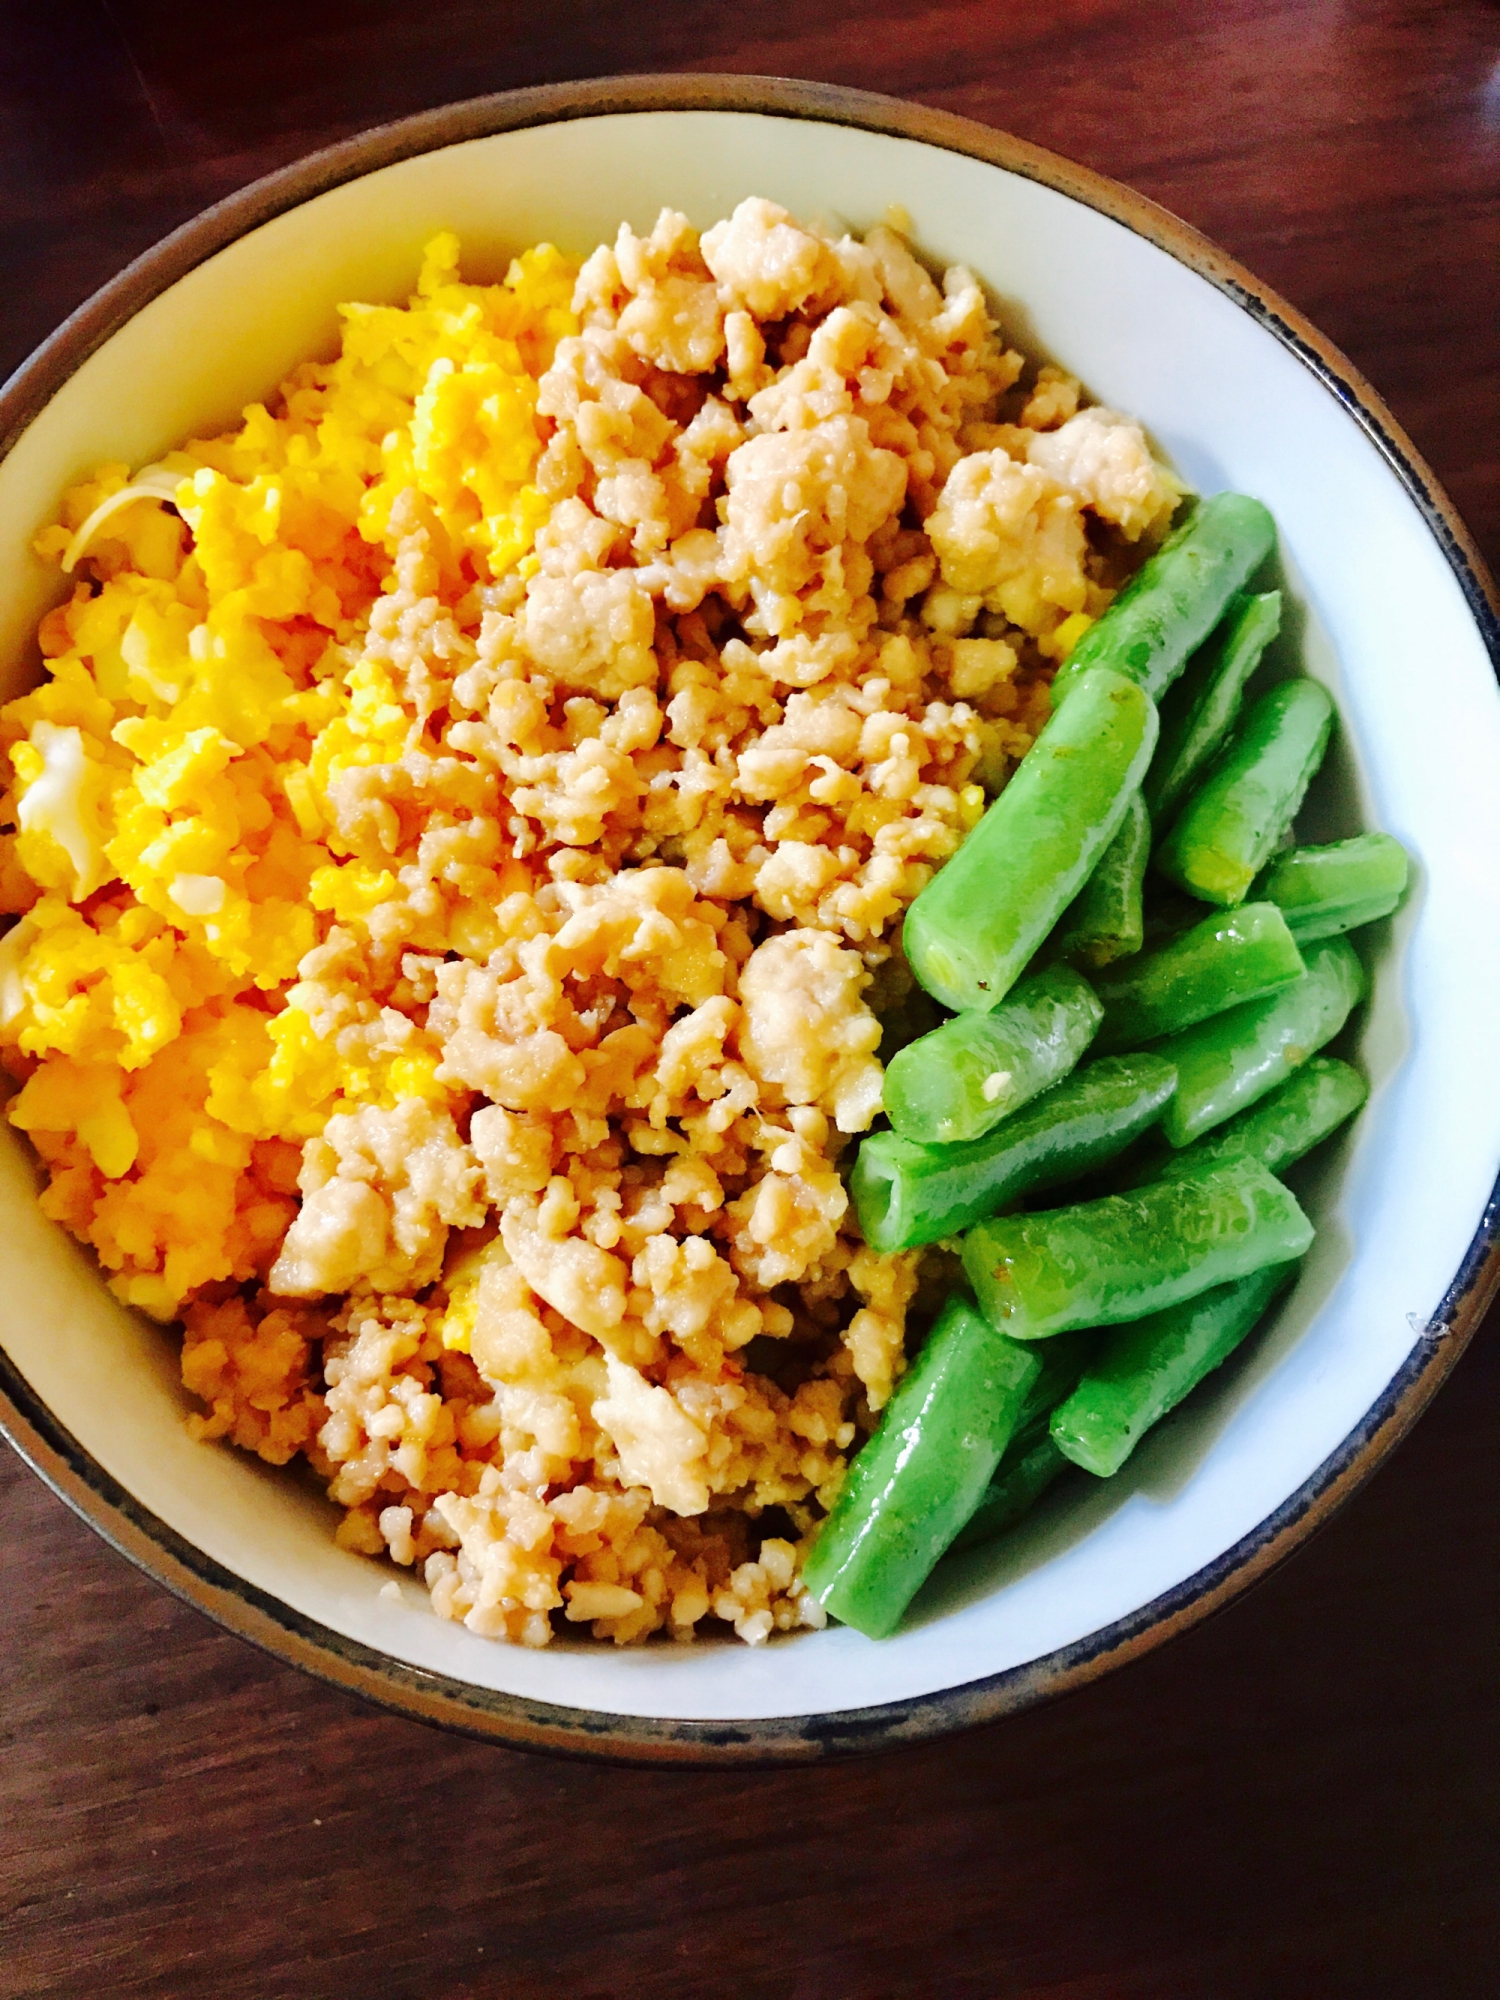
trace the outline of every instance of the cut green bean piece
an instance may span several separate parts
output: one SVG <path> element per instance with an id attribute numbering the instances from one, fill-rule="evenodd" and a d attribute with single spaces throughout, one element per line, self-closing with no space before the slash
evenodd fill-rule
<path id="1" fill-rule="evenodd" d="M 1364 1103 L 1369 1088 L 1359 1072 L 1336 1058 L 1314 1057 L 1271 1094 L 1194 1143 L 1155 1161 L 1154 1170 L 1142 1171 L 1138 1185 L 1149 1179 L 1188 1177 L 1236 1158 L 1254 1158 L 1278 1176 L 1345 1123 Z"/>
<path id="2" fill-rule="evenodd" d="M 1162 1119 L 1162 1131 L 1171 1147 L 1182 1148 L 1279 1087 L 1296 1070 L 1338 1033 L 1364 994 L 1367 980 L 1361 963 L 1346 939 L 1335 937 L 1306 947 L 1306 976 L 1268 998 L 1229 1010 L 1161 1043 L 1158 1051 L 1178 1064 L 1179 1086 Z"/>
<path id="3" fill-rule="evenodd" d="M 1070 1460 L 1059 1450 L 1046 1430 L 1018 1439 L 1006 1453 L 969 1521 L 950 1545 L 949 1553 L 957 1554 L 993 1541 L 1022 1518 L 1070 1465 Z"/>
<path id="4" fill-rule="evenodd" d="M 1203 920 L 1203 909 L 1200 901 L 1148 872 L 1144 913 L 1144 949 L 1154 950 L 1173 940 Z"/>
<path id="5" fill-rule="evenodd" d="M 1019 1341 L 1039 1340 L 1080 1327 L 1111 1325 L 1143 1317 L 1269 1265 L 1302 1256 L 1312 1240 L 1312 1226 L 1289 1190 L 1253 1161 L 1241 1160 L 1190 1179 L 1166 1181 L 1068 1208 L 993 1218 L 970 1229 L 963 1246 L 963 1264 L 982 1312 L 1004 1331 Z"/>
<path id="6" fill-rule="evenodd" d="M 950 1547 L 950 1553 L 992 1538 L 1028 1507 L 1050 1481 L 1053 1473 L 1037 1482 L 1038 1466 L 1024 1472 L 1021 1463 L 1048 1442 L 1047 1424 L 1053 1409 L 1073 1391 L 1099 1346 L 1101 1336 L 1091 1332 L 1062 1335 L 1026 1348 L 1043 1362 L 1022 1404 L 1014 1433 L 973 1516 Z"/>
<path id="7" fill-rule="evenodd" d="M 1033 1344 L 1027 1351 L 1040 1355 L 1042 1366 L 1027 1393 L 1018 1418 L 1015 1443 L 1019 1444 L 1029 1433 L 1044 1427 L 1051 1412 L 1076 1386 L 1098 1350 L 1101 1337 L 1095 1329 L 1061 1334 L 1045 1342 Z"/>
<path id="8" fill-rule="evenodd" d="M 1143 881 L 1151 850 L 1151 820 L 1139 793 L 1131 801 L 1123 821 L 1082 890 L 1064 913 L 1054 938 L 1057 955 L 1092 970 L 1139 952 L 1143 941 Z"/>
<path id="9" fill-rule="evenodd" d="M 1104 1010 L 1087 982 L 1070 967 L 1057 964 L 1021 981 L 997 1009 L 960 1013 L 900 1051 L 886 1068 L 883 1103 L 892 1125 L 902 1136 L 924 1144 L 951 1144 L 972 1141 L 1071 1072 L 1095 1035 Z"/>
<path id="10" fill-rule="evenodd" d="M 1384 833 L 1370 832 L 1325 845 L 1297 847 L 1276 856 L 1255 885 L 1255 894 L 1279 905 L 1298 942 L 1309 942 L 1350 931 L 1391 913 L 1402 900 L 1409 874 L 1409 857 L 1399 841 Z"/>
<path id="11" fill-rule="evenodd" d="M 1095 989 L 1106 1011 L 1098 1042 L 1112 1049 L 1132 1048 L 1180 1031 L 1235 1006 L 1275 993 L 1304 975 L 1304 960 L 1279 909 L 1271 903 L 1257 903 L 1209 916 L 1166 945 L 1096 979 Z"/>
<path id="12" fill-rule="evenodd" d="M 1243 902 L 1259 870 L 1267 863 L 1295 815 L 1325 753 L 1333 721 L 1333 702 L 1321 684 L 1307 678 L 1280 683 L 1257 700 L 1198 790 L 1193 793 L 1157 853 L 1156 865 L 1168 878 L 1201 899 L 1226 907 Z"/>
<path id="13" fill-rule="evenodd" d="M 990 1539 L 1024 1511 L 1062 1468 L 1063 1461 L 1038 1481 L 1039 1465 L 1023 1471 L 1023 1462 L 1048 1442 L 1046 1426 L 1052 1410 L 1075 1388 L 1101 1343 L 1096 1332 L 1063 1334 L 1025 1350 L 1039 1356 L 1042 1364 L 1021 1406 L 1014 1433 L 974 1514 L 951 1546 L 954 1551 Z"/>
<path id="14" fill-rule="evenodd" d="M 1189 1300 L 1111 1332 L 1074 1392 L 1054 1412 L 1049 1427 L 1051 1441 L 1069 1460 L 1101 1478 L 1118 1473 L 1143 1435 L 1235 1350 L 1294 1276 L 1294 1263 L 1266 1267 L 1244 1278 L 1210 1289 Z"/>
<path id="15" fill-rule="evenodd" d="M 1245 496 L 1226 493 L 1204 500 L 1130 580 L 1098 621 L 1082 636 L 1053 682 L 1054 704 L 1070 703 L 1082 674 L 1101 665 L 1130 676 L 1158 700 L 1219 621 L 1232 596 L 1246 584 L 1275 546 L 1275 528 L 1270 514 L 1261 503 Z"/>
<path id="16" fill-rule="evenodd" d="M 1239 717 L 1247 682 L 1280 626 L 1281 593 L 1274 591 L 1255 596 L 1236 594 L 1219 626 L 1160 705 L 1161 736 L 1142 790 L 1153 820 L 1163 824 L 1225 742 Z"/>
<path id="17" fill-rule="evenodd" d="M 1154 704 L 1133 681 L 1101 668 L 1079 680 L 1065 709 L 1053 715 L 1003 791 L 953 856 L 916 898 L 906 916 L 903 934 L 908 963 L 923 987 L 954 1011 L 994 1007 L 1003 999 L 1092 870 L 1123 819 L 1152 755 L 1158 730 Z"/>
<path id="18" fill-rule="evenodd" d="M 1176 1086 L 1172 1065 L 1152 1053 L 1091 1062 L 1012 1115 L 979 1141 L 944 1147 L 926 1147 L 888 1131 L 869 1135 L 861 1145 L 850 1180 L 850 1192 L 865 1241 L 884 1255 L 953 1236 L 1021 1195 L 1059 1185 L 1113 1158 L 1160 1118 Z"/>
<path id="19" fill-rule="evenodd" d="M 1005 1337 L 961 1298 L 950 1300 L 887 1406 L 876 1430 L 850 1464 L 843 1487 L 808 1556 L 804 1571 L 805 1586 L 832 1615 L 872 1637 L 882 1637 L 894 1630 L 915 1592 L 976 1508 L 1017 1425 L 1030 1389 L 1043 1365 L 1040 1356 Z"/>

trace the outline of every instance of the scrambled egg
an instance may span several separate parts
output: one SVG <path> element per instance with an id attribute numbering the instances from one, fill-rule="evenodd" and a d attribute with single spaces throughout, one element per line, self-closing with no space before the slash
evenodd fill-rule
<path id="1" fill-rule="evenodd" d="M 95 1247 L 122 1298 L 166 1320 L 202 1285 L 262 1275 L 295 1210 L 296 1147 L 355 1106 L 444 1097 L 431 1048 L 340 1053 L 299 1004 L 298 967 L 334 923 L 379 900 L 390 877 L 331 836 L 327 794 L 342 772 L 399 757 L 412 722 L 390 673 L 349 649 L 387 578 L 413 509 L 428 508 L 482 580 L 505 573 L 527 554 L 549 507 L 531 479 L 542 447 L 536 386 L 561 337 L 574 332 L 572 267 L 546 245 L 520 257 L 501 286 L 460 283 L 456 237 L 430 243 L 410 305 L 345 307 L 339 358 L 305 365 L 231 435 L 189 444 L 132 485 L 126 466 L 110 465 L 66 496 L 61 523 L 39 537 L 38 551 L 71 567 L 85 555 L 95 576 L 43 622 L 49 678 L 0 717 L 13 776 L 0 837 L 0 906 L 22 918 L 0 941 L 0 1037 L 23 1087 L 9 1110 L 52 1169 L 44 1206 Z"/>

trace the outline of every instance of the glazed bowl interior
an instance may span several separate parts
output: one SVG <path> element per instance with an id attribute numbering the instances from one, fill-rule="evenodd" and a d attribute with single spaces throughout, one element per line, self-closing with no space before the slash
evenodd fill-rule
<path id="1" fill-rule="evenodd" d="M 1267 1336 L 1157 1432 L 1118 1480 L 1070 1485 L 1004 1545 L 947 1565 L 898 1636 L 878 1645 L 838 1628 L 753 1649 L 732 1643 L 617 1651 L 564 1640 L 541 1654 L 492 1643 L 431 1615 L 415 1582 L 382 1596 L 390 1571 L 333 1546 L 334 1512 L 310 1485 L 186 1436 L 173 1338 L 114 1304 L 89 1259 L 40 1216 L 26 1148 L 7 1132 L 0 1189 L 8 1248 L 0 1337 L 24 1386 L 136 1509 L 202 1554 L 204 1571 L 325 1646 L 488 1693 L 608 1716 L 737 1724 L 916 1703 L 1081 1646 L 1181 1593 L 1256 1536 L 1342 1449 L 1411 1358 L 1471 1248 L 1500 1163 L 1500 1043 L 1492 1029 L 1500 965 L 1500 704 L 1485 642 L 1440 539 L 1370 427 L 1255 307 L 1136 230 L 1059 186 L 952 149 L 846 123 L 732 111 L 647 110 L 542 123 L 432 150 L 346 181 L 251 229 L 150 300 L 69 377 L 0 466 L 0 649 L 14 693 L 34 667 L 28 634 L 59 586 L 26 547 L 68 483 L 104 459 L 146 462 L 186 435 L 230 422 L 304 356 L 331 352 L 339 300 L 403 298 L 430 233 L 456 228 L 473 274 L 498 275 L 510 253 L 543 237 L 578 255 L 627 221 L 645 231 L 665 204 L 704 227 L 752 192 L 860 230 L 900 207 L 930 260 L 969 262 L 992 289 L 1007 337 L 1065 362 L 1096 397 L 1139 416 L 1190 485 L 1258 494 L 1277 516 L 1293 613 L 1280 655 L 1330 684 L 1343 731 L 1316 807 L 1326 836 L 1374 825 L 1398 834 L 1417 858 L 1417 887 L 1399 918 L 1373 935 L 1374 995 L 1356 1039 L 1373 1094 L 1354 1131 L 1301 1184 L 1320 1231 L 1304 1275 Z"/>

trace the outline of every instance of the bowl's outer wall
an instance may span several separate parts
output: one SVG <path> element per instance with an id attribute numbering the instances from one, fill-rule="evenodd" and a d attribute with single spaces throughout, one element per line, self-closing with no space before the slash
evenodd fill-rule
<path id="1" fill-rule="evenodd" d="M 35 1209 L 33 1168 L 16 1146 L 3 1161 L 14 1274 L 3 1309 L 9 1430 L 29 1458 L 115 1544 L 236 1630 L 377 1700 L 514 1741 L 651 1756 L 783 1757 L 908 1739 L 992 1715 L 1088 1676 L 1202 1615 L 1280 1557 L 1390 1448 L 1448 1368 L 1494 1283 L 1492 1192 L 1500 1146 L 1500 1074 L 1482 1011 L 1495 984 L 1500 816 L 1484 803 L 1500 740 L 1494 612 L 1460 526 L 1377 401 L 1314 333 L 1182 225 L 1122 190 L 982 127 L 847 92 L 723 78 L 646 80 L 516 94 L 389 127 L 265 181 L 179 232 L 82 310 L 0 394 L 0 549 L 29 583 L 0 612 L 12 660 L 57 583 L 24 549 L 63 485 L 105 456 L 141 461 L 268 390 L 294 359 L 332 343 L 338 298 L 402 295 L 424 235 L 452 225 L 490 261 L 541 234 L 583 251 L 625 213 L 639 229 L 670 199 L 702 225 L 752 190 L 865 227 L 898 200 L 936 258 L 964 257 L 998 287 L 1008 334 L 1068 361 L 1099 395 L 1140 413 L 1195 484 L 1248 486 L 1271 500 L 1294 555 L 1309 666 L 1336 687 L 1350 738 L 1334 819 L 1390 825 L 1418 852 L 1425 877 L 1362 1039 L 1377 1090 L 1346 1173 L 1326 1172 L 1307 1195 L 1324 1220 L 1317 1257 L 1270 1341 L 1085 1504 L 1046 1513 L 1005 1551 L 958 1566 L 908 1632 L 878 1648 L 843 1630 L 756 1655 L 728 1646 L 618 1657 L 573 1647 L 531 1657 L 439 1623 L 419 1603 L 378 1599 L 379 1572 L 330 1546 L 323 1503 L 238 1453 L 206 1453 L 185 1438 L 170 1342 L 108 1301 L 91 1266 Z M 1412 661 L 1427 660 L 1431 697 L 1412 709 Z"/>

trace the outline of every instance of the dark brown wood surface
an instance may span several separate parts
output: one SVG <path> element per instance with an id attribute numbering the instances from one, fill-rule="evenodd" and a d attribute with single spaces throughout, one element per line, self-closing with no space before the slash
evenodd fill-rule
<path id="1" fill-rule="evenodd" d="M 370 1711 L 266 1660 L 181 1607 L 98 1542 L 9 1453 L 0 1453 L 0 1997 L 225 1996 L 259 2000 L 719 2000 L 975 2000 L 1344 1995 L 1456 2000 L 1500 1991 L 1500 1499 L 1496 1479 L 1500 1323 L 1494 1316 L 1432 1411 L 1376 1482 L 1292 1565 L 1210 1625 L 1085 1692 L 977 1734 L 882 1759 L 786 1773 L 656 1773 L 549 1762 L 459 1741 Z M 1459 504 L 1492 567 L 1500 563 L 1500 14 L 1492 0 L 680 0 L 555 0 L 543 7 L 427 0 L 267 0 L 212 6 L 105 0 L 5 0 L 0 18 L 0 374 L 133 255 L 202 206 L 275 165 L 373 122 L 487 90 L 630 69 L 773 70 L 904 94 L 1003 126 L 1129 182 L 1203 228 L 1311 316 L 1377 384 Z"/>

